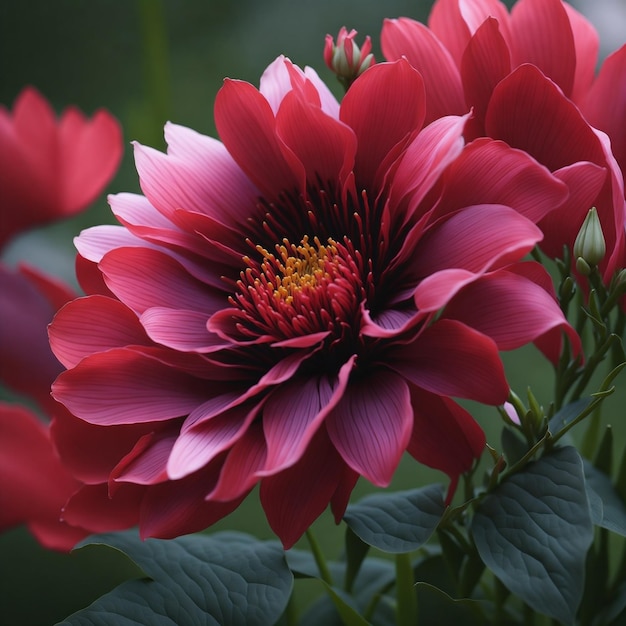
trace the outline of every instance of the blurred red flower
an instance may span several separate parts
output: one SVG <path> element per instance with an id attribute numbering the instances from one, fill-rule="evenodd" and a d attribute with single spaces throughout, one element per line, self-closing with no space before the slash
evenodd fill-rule
<path id="1" fill-rule="evenodd" d="M 579 339 L 563 317 L 552 292 L 550 278 L 539 264 L 519 262 L 542 236 L 535 223 L 567 199 L 567 186 L 522 152 L 488 139 L 464 146 L 465 117 L 449 116 L 424 127 L 426 103 L 422 78 L 405 60 L 375 65 L 354 81 L 340 106 L 314 72 L 279 57 L 264 73 L 259 90 L 245 82 L 227 80 L 216 98 L 215 119 L 222 143 L 171 123 L 166 126 L 167 154 L 136 144 L 135 157 L 143 195 L 119 194 L 109 200 L 121 226 L 102 226 L 84 231 L 77 240 L 81 281 L 89 296 L 66 305 L 51 324 L 51 346 L 67 369 L 54 384 L 53 393 L 77 418 L 58 415 L 52 433 L 64 459 L 86 485 L 69 501 L 64 514 L 67 522 L 89 526 L 97 503 L 119 501 L 129 524 L 138 522 L 143 536 L 169 537 L 198 530 L 234 510 L 256 483 L 268 521 L 288 548 L 329 504 L 339 520 L 359 475 L 380 486 L 388 485 L 404 451 L 450 475 L 453 486 L 485 448 L 483 430 L 450 396 L 502 405 L 509 391 L 498 352 L 535 341 L 550 359 L 557 360 L 564 330 L 578 352 Z"/>
<path id="2" fill-rule="evenodd" d="M 27 87 L 18 95 L 12 113 L 0 106 L 0 175 L 2 226 L 0 230 L 0 248 L 13 236 L 25 230 L 73 215 L 87 207 L 98 196 L 117 170 L 123 152 L 121 130 L 115 118 L 103 110 L 96 112 L 92 119 L 88 119 L 76 108 L 70 107 L 65 110 L 58 121 L 48 102 L 33 87 Z"/>

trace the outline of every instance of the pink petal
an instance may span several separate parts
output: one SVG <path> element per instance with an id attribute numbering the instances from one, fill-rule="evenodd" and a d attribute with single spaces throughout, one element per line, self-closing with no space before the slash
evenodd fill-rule
<path id="1" fill-rule="evenodd" d="M 321 109 L 327 114 L 335 119 L 339 119 L 339 114 L 340 106 L 335 97 L 325 82 L 323 82 L 315 70 L 311 67 L 308 66 L 304 68 L 304 74 L 309 81 L 313 84 L 319 96 Z"/>
<path id="2" fill-rule="evenodd" d="M 419 387 L 438 395 L 462 397 L 493 405 L 501 404 L 508 398 L 509 388 L 495 342 L 490 338 L 475 330 L 459 322 L 452 320 L 440 320 L 425 330 L 412 342 L 405 345 L 397 345 L 390 349 L 386 361 L 394 370 Z"/>
<path id="3" fill-rule="evenodd" d="M 358 148 L 355 167 L 356 183 L 358 188 L 371 184 L 381 163 L 394 146 L 422 127 L 424 121 L 426 108 L 423 78 L 403 59 L 394 63 L 386 63 L 374 65 L 351 86 L 341 104 L 340 118 L 353 129 L 358 141 Z"/>
<path id="4" fill-rule="evenodd" d="M 583 118 L 577 107 L 565 97 L 556 85 L 545 77 L 535 66 L 522 65 L 499 83 L 492 96 L 486 116 L 485 125 L 487 135 L 507 142 L 510 146 L 524 150 L 552 171 L 579 161 L 589 161 L 600 164 L 606 161 L 602 147 L 596 135 Z"/>
<path id="5" fill-rule="evenodd" d="M 206 387 L 203 381 L 194 378 L 156 360 L 127 348 L 116 348 L 104 353 L 88 356 L 72 369 L 62 373 L 53 385 L 53 397 L 64 404 L 71 412 L 90 423 L 105 425 L 157 422 L 187 415 L 205 400 Z"/>
<path id="6" fill-rule="evenodd" d="M 434 4 L 428 19 L 428 26 L 435 35 L 446 47 L 450 51 L 458 66 L 460 66 L 462 57 L 471 37 L 487 19 L 492 17 L 497 19 L 500 28 L 507 41 L 509 40 L 509 16 L 505 6 L 498 0 L 440 0 Z"/>
<path id="7" fill-rule="evenodd" d="M 167 463 L 167 472 L 169 477 L 175 480 L 186 476 L 208 465 L 218 454 L 231 447 L 243 434 L 260 409 L 256 406 L 243 405 L 234 407 L 209 419 L 200 417 L 199 413 L 192 413 L 189 417 L 189 422 L 193 425 L 189 428 L 183 427 L 172 449 L 170 457 Z"/>
<path id="8" fill-rule="evenodd" d="M 460 75 L 452 57 L 448 51 L 426 26 L 408 18 L 385 19 L 381 36 L 381 45 L 385 58 L 390 61 L 405 57 L 418 72 L 422 75 L 426 89 L 426 124 L 446 115 L 462 115 L 468 111 L 464 98 Z"/>
<path id="9" fill-rule="evenodd" d="M 120 302 L 107 297 L 97 295 L 77 299 L 69 303 L 58 312 L 49 328 L 50 346 L 61 363 L 67 368 L 72 368 L 83 358 L 91 354 L 129 345 L 147 345 L 151 343 L 134 313 Z"/>
<path id="10" fill-rule="evenodd" d="M 240 497 L 248 492 L 258 481 L 258 472 L 262 471 L 265 465 L 266 457 L 266 447 L 261 423 L 257 421 L 252 423 L 241 438 L 234 443 L 225 460 L 219 478 L 215 487 L 205 499 L 215 501 L 229 501 Z"/>
<path id="11" fill-rule="evenodd" d="M 580 103 L 587 94 L 593 81 L 598 60 L 599 44 L 599 38 L 596 29 L 584 16 L 567 3 L 562 3 L 570 22 L 570 26 L 573 34 L 576 58 L 575 74 L 571 97 L 575 102 Z"/>
<path id="12" fill-rule="evenodd" d="M 575 347 L 573 352 L 578 354 L 580 347 L 580 339 L 566 321 L 556 300 L 547 293 L 543 288 L 519 274 L 505 271 L 499 271 L 484 276 L 469 285 L 458 293 L 445 308 L 444 313 L 445 317 L 459 320 L 493 339 L 501 350 L 512 350 L 531 342 L 552 331 L 556 331 L 557 351 L 551 355 L 553 362 L 558 361 L 561 331 L 565 331 Z"/>
<path id="13" fill-rule="evenodd" d="M 291 548 L 311 524 L 324 510 L 336 491 L 344 463 L 330 442 L 324 429 L 321 428 L 309 443 L 305 453 L 296 464 L 275 475 L 264 478 L 261 483 L 260 494 L 261 502 L 271 528 L 281 540 L 285 549 Z"/>
<path id="14" fill-rule="evenodd" d="M 121 226 L 111 225 L 103 225 L 93 227 L 83 230 L 79 236 L 74 239 L 74 243 L 80 255 L 86 259 L 99 264 L 105 254 L 114 249 L 121 247 L 135 246 L 146 247 L 150 247 L 150 244 L 132 234 L 125 228 Z"/>
<path id="15" fill-rule="evenodd" d="M 392 185 L 390 203 L 392 207 L 398 206 L 402 201 L 408 203 L 408 211 L 409 215 L 413 212 L 431 189 L 444 170 L 461 152 L 464 144 L 463 131 L 467 118 L 450 116 L 437 120 L 422 130 L 406 149 L 395 174 Z"/>
<path id="16" fill-rule="evenodd" d="M 146 310 L 141 316 L 141 324 L 152 340 L 160 344 L 179 351 L 205 353 L 220 349 L 225 345 L 223 340 L 208 331 L 206 326 L 208 318 L 207 313 L 161 307 L 153 307 Z"/>
<path id="17" fill-rule="evenodd" d="M 329 437 L 347 465 L 377 486 L 388 486 L 408 442 L 412 426 L 413 412 L 411 408 L 408 387 L 405 381 L 396 374 L 384 370 L 380 370 L 367 377 L 350 382 L 341 400 L 325 420 Z"/>
<path id="18" fill-rule="evenodd" d="M 548 170 L 522 151 L 511 148 L 503 142 L 483 138 L 474 141 L 465 147 L 457 159 L 449 166 L 444 175 L 443 191 L 436 210 L 438 216 L 475 204 L 498 204 L 508 206 L 535 223 L 552 211 L 564 202 L 568 194 L 567 185 L 551 174 Z"/>
<path id="19" fill-rule="evenodd" d="M 332 497 L 330 505 L 336 525 L 340 523 L 342 519 L 349 502 L 350 497 L 360 475 L 345 464 L 343 470 L 339 478 L 338 485 L 336 490 Z"/>
<path id="20" fill-rule="evenodd" d="M 158 433 L 148 434 L 139 439 L 133 450 L 121 460 L 111 473 L 109 481 L 109 488 L 112 495 L 119 487 L 118 483 L 123 482 L 144 485 L 149 485 L 162 482 L 168 479 L 166 468 L 168 459 L 177 437 L 176 433 L 169 430 Z"/>
<path id="21" fill-rule="evenodd" d="M 263 409 L 263 427 L 267 449 L 267 457 L 264 472 L 258 472 L 258 476 L 273 475 L 297 462 L 304 452 L 310 441 L 331 410 L 337 405 L 345 391 L 354 362 L 354 357 L 342 366 L 336 381 L 333 382 L 324 377 L 317 377 L 304 380 L 298 377 L 278 388 L 270 395 Z"/>
<path id="22" fill-rule="evenodd" d="M 480 272 L 521 258 L 532 249 L 542 237 L 541 231 L 532 222 L 509 207 L 485 204 L 467 208 L 456 213 L 426 233 L 418 245 L 414 260 L 414 271 L 417 275 L 430 277 L 437 272 L 448 269 L 462 269 L 472 272 Z"/>
<path id="23" fill-rule="evenodd" d="M 330 117 L 319 108 L 306 103 L 297 93 L 292 91 L 284 97 L 276 118 L 276 133 L 302 163 L 308 181 L 319 181 L 323 185 L 345 180 L 353 167 L 357 144 L 354 134 L 349 127 Z"/>
<path id="24" fill-rule="evenodd" d="M 218 132 L 228 151 L 250 179 L 269 199 L 273 199 L 283 191 L 295 189 L 303 191 L 304 177 L 304 170 L 301 163 L 282 143 L 276 135 L 274 115 L 267 101 L 252 85 L 241 81 L 226 80 L 217 95 L 215 103 L 215 121 Z"/>
<path id="25" fill-rule="evenodd" d="M 100 263 L 100 267 L 108 287 L 130 308 L 140 313 L 151 307 L 194 310 L 209 315 L 223 307 L 225 303 L 224 296 L 191 276 L 182 265 L 164 252 L 145 248 L 122 248 L 110 251 Z"/>
<path id="26" fill-rule="evenodd" d="M 607 133 L 611 140 L 612 150 L 621 168 L 622 173 L 626 178 L 626 133 L 624 129 L 624 119 L 626 119 L 626 44 L 606 58 L 594 83 L 586 97 L 581 104 L 581 108 L 585 116 L 593 126 Z"/>
<path id="27" fill-rule="evenodd" d="M 461 67 L 461 75 L 467 104 L 473 107 L 476 121 L 479 125 L 476 134 L 483 135 L 482 122 L 484 118 L 493 89 L 511 70 L 509 50 L 506 42 L 500 31 L 498 20 L 489 17 L 477 30 L 469 42 L 462 58 Z"/>
<path id="28" fill-rule="evenodd" d="M 512 37 L 511 48 L 513 67 L 529 62 L 538 67 L 544 74 L 558 85 L 568 97 L 572 94 L 577 60 L 572 30 L 569 18 L 561 0 L 518 0 L 511 12 L 511 27 Z"/>
<path id="29" fill-rule="evenodd" d="M 471 469 L 474 463 L 481 455 L 484 450 L 486 442 L 484 432 L 468 412 L 450 399 L 422 391 L 417 388 L 412 388 L 411 397 L 414 413 L 414 426 L 407 449 L 409 453 L 421 463 L 445 472 L 452 480 L 448 494 L 448 501 L 452 497 L 461 474 Z"/>

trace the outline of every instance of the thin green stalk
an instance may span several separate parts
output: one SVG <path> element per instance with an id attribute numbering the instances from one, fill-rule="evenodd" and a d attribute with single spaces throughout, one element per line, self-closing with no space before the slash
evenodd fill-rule
<path id="1" fill-rule="evenodd" d="M 410 554 L 405 553 L 403 554 L 397 554 L 395 558 L 396 568 L 396 597 L 397 601 L 396 616 L 396 622 L 398 626 L 414 626 L 417 622 L 417 600 Z"/>
<path id="2" fill-rule="evenodd" d="M 333 581 L 324 556 L 318 542 L 310 528 L 305 533 L 308 541 L 322 580 L 330 586 L 333 586 Z"/>

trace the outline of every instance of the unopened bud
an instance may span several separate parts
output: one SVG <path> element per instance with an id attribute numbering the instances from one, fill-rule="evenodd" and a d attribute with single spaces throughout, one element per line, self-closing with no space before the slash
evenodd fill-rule
<path id="1" fill-rule="evenodd" d="M 574 256 L 577 260 L 576 265 L 581 273 L 588 275 L 590 272 L 584 272 L 578 268 L 579 260 L 583 259 L 590 268 L 598 265 L 604 257 L 606 252 L 606 246 L 599 218 L 595 206 L 589 210 L 576 238 L 573 249 Z"/>
<path id="2" fill-rule="evenodd" d="M 337 76 L 346 88 L 360 75 L 375 62 L 374 56 L 371 52 L 371 39 L 367 35 L 361 49 L 354 41 L 357 31 L 353 29 L 349 32 L 343 26 L 338 33 L 336 46 L 331 35 L 326 35 L 324 54 L 325 63 Z"/>
<path id="3" fill-rule="evenodd" d="M 592 269 L 585 259 L 582 257 L 578 257 L 576 260 L 576 269 L 581 275 L 586 276 L 590 276 Z"/>

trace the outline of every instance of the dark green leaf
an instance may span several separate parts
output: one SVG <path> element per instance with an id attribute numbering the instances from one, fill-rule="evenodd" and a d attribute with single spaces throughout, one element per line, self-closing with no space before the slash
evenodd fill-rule
<path id="1" fill-rule="evenodd" d="M 344 519 L 350 527 L 364 542 L 381 550 L 392 553 L 409 552 L 422 546 L 431 537 L 445 510 L 443 495 L 443 487 L 439 485 L 431 485 L 420 489 L 407 491 L 378 493 L 368 496 L 356 504 L 348 507 Z"/>
<path id="2" fill-rule="evenodd" d="M 550 432 L 554 435 L 560 431 L 566 426 L 572 422 L 589 407 L 594 400 L 594 398 L 586 397 L 578 400 L 567 405 L 562 408 L 550 419 L 548 427 Z"/>
<path id="3" fill-rule="evenodd" d="M 261 542 L 242 534 L 222 533 L 211 536 L 203 535 L 191 535 L 172 540 L 140 539 L 135 531 L 95 535 L 82 544 L 101 543 L 111 546 L 127 554 L 145 573 L 149 579 L 128 581 L 96 601 L 89 607 L 71 616 L 62 622 L 62 626 L 135 626 L 147 624 L 154 626 L 173 626 L 183 624 L 191 626 L 250 625 L 273 625 L 284 611 L 291 593 L 293 578 L 287 566 L 282 548 L 276 542 Z"/>
<path id="4" fill-rule="evenodd" d="M 583 593 L 586 555 L 593 538 L 593 529 L 585 487 L 582 461 L 574 447 L 563 447 L 529 464 L 520 472 L 503 481 L 491 494 L 487 495 L 477 510 L 472 523 L 472 533 L 479 553 L 484 562 L 505 585 L 535 610 L 566 623 L 572 623 Z"/>
<path id="5" fill-rule="evenodd" d="M 617 494 L 609 477 L 587 461 L 583 460 L 587 492 L 591 508 L 593 523 L 599 526 L 626 537 L 626 506 Z"/>
<path id="6" fill-rule="evenodd" d="M 443 624 L 463 624 L 463 626 L 480 626 L 485 623 L 485 614 L 490 612 L 491 608 L 487 602 L 468 599 L 455 600 L 440 589 L 425 582 L 419 582 L 416 586 L 419 610 L 417 625 L 422 626 L 439 626 Z"/>

